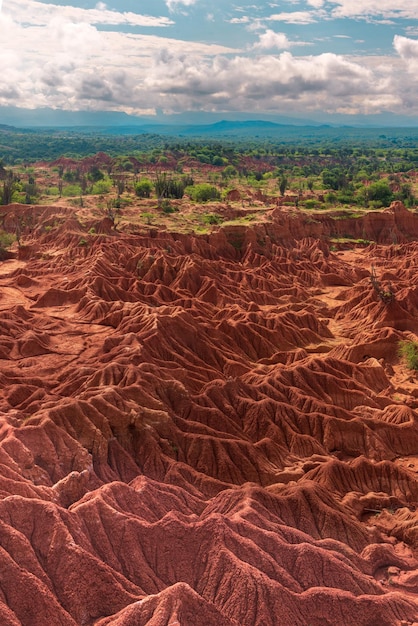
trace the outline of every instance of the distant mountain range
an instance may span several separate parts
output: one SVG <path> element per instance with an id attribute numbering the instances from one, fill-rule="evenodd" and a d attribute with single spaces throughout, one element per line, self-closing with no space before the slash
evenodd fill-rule
<path id="1" fill-rule="evenodd" d="M 120 112 L 103 111 L 99 112 L 85 111 L 68 111 L 48 109 L 39 109 L 31 110 L 12 107 L 0 107 L 0 123 L 20 127 L 95 127 L 106 128 L 115 127 L 136 128 L 146 126 L 202 126 L 229 122 L 244 123 L 255 118 L 254 114 L 242 113 L 230 114 L 200 113 L 192 112 L 175 115 L 165 115 L 161 113 L 153 117 L 139 117 Z M 287 125 L 318 125 L 318 122 L 308 119 L 301 119 L 277 115 L 261 115 L 256 118 L 261 121 Z"/>
<path id="2" fill-rule="evenodd" d="M 418 126 L 418 119 L 389 114 L 372 116 L 351 116 L 316 114 L 314 119 L 295 117 L 278 114 L 256 114 L 249 112 L 216 113 L 198 112 L 186 112 L 174 115 L 165 115 L 159 111 L 155 117 L 138 117 L 121 112 L 103 111 L 98 112 L 86 111 L 68 111 L 48 109 L 22 109 L 15 107 L 0 107 L 0 124 L 24 128 L 59 128 L 90 132 L 109 132 L 113 134 L 124 134 L 153 133 L 167 135 L 229 135 L 265 135 L 271 131 L 277 132 L 280 127 L 320 127 L 324 126 L 331 127 L 351 126 L 358 127 L 411 127 Z"/>
<path id="3" fill-rule="evenodd" d="M 151 124 L 120 126 L 115 126 L 108 128 L 103 127 L 102 130 L 105 134 L 136 134 L 144 132 L 152 134 L 187 137 L 207 136 L 214 137 L 252 137 L 265 137 L 271 135 L 275 136 L 286 130 L 287 134 L 292 127 L 296 133 L 303 128 L 311 127 L 318 128 L 323 126 L 312 122 L 303 125 L 297 124 L 281 123 L 277 123 L 269 121 L 259 120 L 235 121 L 223 120 L 215 123 L 202 125 L 196 124 L 187 125 Z"/>

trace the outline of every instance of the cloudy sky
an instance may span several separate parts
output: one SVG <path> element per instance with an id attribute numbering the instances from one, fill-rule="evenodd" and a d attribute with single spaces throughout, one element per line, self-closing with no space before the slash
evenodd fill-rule
<path id="1" fill-rule="evenodd" d="M 325 116 L 346 115 L 348 121 L 359 116 L 392 113 L 409 118 L 412 124 L 418 124 L 418 0 L 280 0 L 255 4 L 225 0 L 113 0 L 95 2 L 90 0 L 0 0 L 0 107 L 49 108 L 76 111 L 117 111 L 137 115 L 173 114 L 190 111 L 221 112 L 248 112 L 254 118 L 264 113 L 319 119 Z"/>

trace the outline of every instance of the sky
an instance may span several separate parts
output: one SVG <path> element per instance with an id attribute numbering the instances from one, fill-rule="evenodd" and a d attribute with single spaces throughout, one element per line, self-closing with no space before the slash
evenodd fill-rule
<path id="1" fill-rule="evenodd" d="M 70 111 L 117 111 L 136 116 L 161 116 L 188 112 L 225 114 L 248 113 L 249 120 L 270 114 L 325 120 L 341 119 L 357 120 L 363 116 L 396 115 L 418 126 L 418 0 L 279 0 L 254 4 L 224 0 L 116 0 L 103 1 L 77 0 L 0 0 L 0 123 L 2 108 L 11 107 L 36 110 L 45 108 Z"/>

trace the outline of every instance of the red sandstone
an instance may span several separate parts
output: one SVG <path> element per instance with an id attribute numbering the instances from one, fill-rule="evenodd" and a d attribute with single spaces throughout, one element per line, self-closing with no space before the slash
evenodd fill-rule
<path id="1" fill-rule="evenodd" d="M 418 280 L 416 270 L 418 219 L 396 203 L 390 210 L 345 225 L 355 236 L 360 228 L 378 243 L 360 251 L 332 253 L 323 237 L 335 233 L 341 225 L 323 216 L 309 224 L 302 217 L 272 209 L 270 221 L 252 227 L 230 227 L 200 238 L 146 230 L 141 234 L 117 233 L 107 221 L 96 224 L 94 236 L 63 208 L 11 206 L 4 222 L 12 228 L 14 215 L 32 210 L 33 222 L 18 256 L 0 263 L 0 535 L 1 541 L 0 620 L 3 625 L 204 626 L 404 626 L 418 621 L 418 403 L 415 376 L 407 371 L 397 355 L 398 341 L 418 336 Z M 394 288 L 395 301 L 384 304 L 371 287 L 370 266 Z M 62 224 L 52 232 L 44 230 L 54 214 Z"/>

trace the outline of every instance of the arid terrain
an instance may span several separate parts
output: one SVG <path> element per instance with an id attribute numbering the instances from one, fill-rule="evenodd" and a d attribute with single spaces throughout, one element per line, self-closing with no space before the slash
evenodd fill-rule
<path id="1" fill-rule="evenodd" d="M 136 221 L 127 208 L 116 229 L 110 218 L 94 215 L 88 205 L 77 209 L 62 202 L 47 206 L 10 205 L 2 208 L 4 231 L 14 232 L 18 222 L 20 241 L 0 264 L 0 623 L 5 626 L 405 626 L 418 623 L 418 376 L 398 354 L 399 342 L 418 340 L 418 214 L 395 202 L 390 208 L 337 220 L 331 213 L 306 213 L 290 207 L 262 208 L 258 222 L 207 226 L 207 231 L 194 235 Z M 368 246 L 354 243 L 358 239 L 374 241 Z"/>

